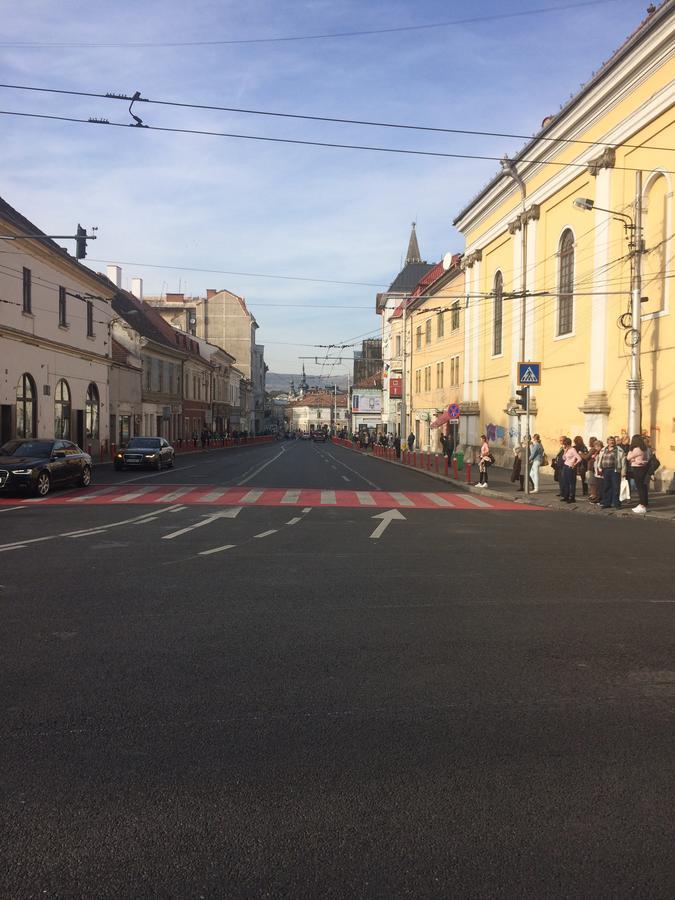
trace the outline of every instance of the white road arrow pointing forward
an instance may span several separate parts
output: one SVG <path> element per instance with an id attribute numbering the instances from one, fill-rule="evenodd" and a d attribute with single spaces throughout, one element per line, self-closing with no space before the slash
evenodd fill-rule
<path id="1" fill-rule="evenodd" d="M 232 507 L 220 512 L 206 516 L 200 521 L 195 524 L 163 536 L 162 540 L 173 539 L 198 528 L 202 527 L 215 521 L 220 518 L 236 518 L 242 507 Z"/>
<path id="2" fill-rule="evenodd" d="M 376 528 L 370 536 L 370 538 L 379 539 L 389 525 L 394 520 L 405 520 L 405 516 L 397 509 L 392 509 L 374 516 L 371 518 L 382 519 L 381 523 Z"/>

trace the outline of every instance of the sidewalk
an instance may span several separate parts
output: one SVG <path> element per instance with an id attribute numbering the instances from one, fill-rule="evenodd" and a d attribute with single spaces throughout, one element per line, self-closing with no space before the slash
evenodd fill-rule
<path id="1" fill-rule="evenodd" d="M 457 480 L 424 468 L 405 465 L 399 461 L 373 455 L 368 453 L 372 458 L 382 462 L 408 469 L 465 489 L 473 493 L 558 510 L 564 513 L 575 512 L 601 517 L 627 517 L 634 520 L 647 518 L 675 522 L 675 493 L 649 493 L 649 511 L 646 516 L 639 516 L 633 513 L 632 508 L 638 504 L 636 492 L 633 491 L 631 501 L 623 504 L 621 509 L 603 509 L 589 502 L 586 497 L 581 496 L 581 484 L 577 482 L 578 491 L 576 502 L 572 504 L 562 503 L 558 496 L 558 484 L 554 481 L 550 467 L 544 467 L 540 472 L 540 491 L 526 499 L 524 492 L 518 492 L 519 483 L 512 484 L 510 480 L 511 470 L 491 465 L 488 475 L 489 489 L 475 487 L 474 482 L 478 480 L 478 467 L 473 465 L 471 483 L 467 484 L 465 470 L 461 471 Z M 368 452 L 353 448 L 355 452 L 361 453 Z M 551 471 L 550 476 L 546 470 Z"/>

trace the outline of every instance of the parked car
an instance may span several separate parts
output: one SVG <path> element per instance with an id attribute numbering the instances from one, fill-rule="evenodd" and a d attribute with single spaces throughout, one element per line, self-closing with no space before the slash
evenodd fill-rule
<path id="1" fill-rule="evenodd" d="M 41 497 L 46 497 L 52 488 L 69 483 L 86 487 L 91 483 L 93 466 L 91 456 L 74 443 L 65 440 L 17 439 L 8 442 L 0 448 L 0 494 L 13 492 L 34 493 Z"/>
<path id="2" fill-rule="evenodd" d="M 328 438 L 326 431 L 319 429 L 312 431 L 312 439 L 316 442 L 326 442 Z"/>
<path id="3" fill-rule="evenodd" d="M 138 468 L 149 465 L 159 471 L 164 466 L 173 467 L 175 459 L 175 450 L 163 437 L 136 437 L 131 439 L 127 445 L 116 453 L 114 463 L 115 470 L 123 470 L 126 466 Z"/>

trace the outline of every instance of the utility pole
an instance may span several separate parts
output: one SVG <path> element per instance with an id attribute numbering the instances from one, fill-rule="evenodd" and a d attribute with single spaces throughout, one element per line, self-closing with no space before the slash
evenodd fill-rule
<path id="1" fill-rule="evenodd" d="M 407 437 L 406 418 L 406 399 L 407 381 L 406 374 L 407 352 L 407 309 L 408 297 L 403 300 L 403 339 L 402 343 L 403 347 L 402 374 L 401 405 L 400 438 L 403 443 Z"/>
<path id="2" fill-rule="evenodd" d="M 630 376 L 627 382 L 628 392 L 628 430 L 629 438 L 637 434 L 641 434 L 641 390 L 642 386 L 641 371 L 641 303 L 642 283 L 641 274 L 643 249 L 642 226 L 642 171 L 636 171 L 635 217 L 632 238 L 633 245 L 632 249 L 631 308 L 631 327 L 628 333 L 631 349 Z"/>

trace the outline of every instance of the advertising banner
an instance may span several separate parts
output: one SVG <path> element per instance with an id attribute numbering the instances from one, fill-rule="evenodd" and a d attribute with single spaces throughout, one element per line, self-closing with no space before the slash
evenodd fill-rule
<path id="1" fill-rule="evenodd" d="M 398 377 L 392 377 L 389 381 L 389 399 L 402 399 L 402 378 Z"/>

